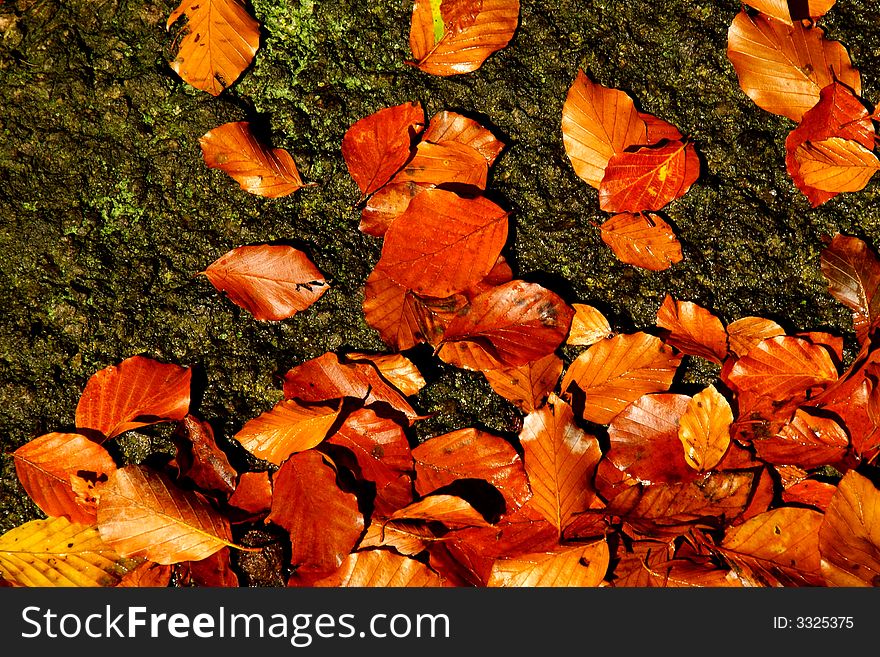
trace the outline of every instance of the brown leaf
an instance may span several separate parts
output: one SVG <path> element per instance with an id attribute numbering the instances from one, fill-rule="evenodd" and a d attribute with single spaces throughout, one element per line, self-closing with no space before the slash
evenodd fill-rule
<path id="1" fill-rule="evenodd" d="M 217 290 L 225 293 L 232 302 L 253 314 L 255 319 L 276 321 L 290 318 L 309 307 L 327 291 L 328 285 L 324 277 L 304 252 L 289 246 L 262 244 L 263 245 L 237 247 L 213 262 L 203 273 Z"/>
<path id="2" fill-rule="evenodd" d="M 598 440 L 580 429 L 575 423 L 572 408 L 558 397 L 551 396 L 546 406 L 526 416 L 520 434 L 520 441 L 523 447 L 525 468 L 533 494 L 530 506 L 541 513 L 557 530 L 560 536 L 575 514 L 586 510 L 595 494 L 592 484 L 593 474 L 601 456 Z"/>
<path id="3" fill-rule="evenodd" d="M 416 66 L 423 71 L 434 75 L 447 76 L 467 73 L 478 69 L 490 55 L 506 46 L 516 30 L 519 16 L 519 0 L 415 0 L 410 31 L 410 46 Z"/>
<path id="4" fill-rule="evenodd" d="M 655 145 L 664 140 L 673 141 L 679 141 L 683 139 L 683 136 L 677 128 L 673 125 L 648 113 L 640 112 L 637 114 L 645 123 L 647 130 L 647 137 L 644 144 L 649 145 Z"/>
<path id="5" fill-rule="evenodd" d="M 796 149 L 795 154 L 799 173 L 805 185 L 824 192 L 838 193 L 859 191 L 865 188 L 875 173 L 880 169 L 880 162 L 873 152 L 856 141 L 835 137 L 820 141 L 806 141 Z"/>
<path id="6" fill-rule="evenodd" d="M 508 229 L 508 213 L 484 197 L 466 198 L 442 189 L 428 189 L 416 196 L 403 214 L 392 223 L 386 232 L 379 267 L 397 283 L 421 295 L 443 298 L 465 290 L 476 284 L 492 270 L 507 239 Z"/>
<path id="7" fill-rule="evenodd" d="M 232 569 L 231 565 L 229 548 L 225 548 L 200 561 L 191 561 L 186 564 L 190 580 L 194 586 L 215 588 L 224 587 L 239 587 L 239 578 Z"/>
<path id="8" fill-rule="evenodd" d="M 656 214 L 638 214 L 623 213 L 612 216 L 601 225 L 601 239 L 611 248 L 617 258 L 625 263 L 653 271 L 664 270 L 683 259 L 680 243 L 669 224 Z"/>
<path id="9" fill-rule="evenodd" d="M 242 446 L 258 458 L 280 465 L 292 454 L 313 448 L 323 441 L 339 416 L 340 407 L 322 404 L 314 405 L 303 405 L 294 400 L 287 400 L 278 403 L 270 410 L 247 422 L 234 437 Z"/>
<path id="10" fill-rule="evenodd" d="M 439 353 L 441 359 L 459 367 L 476 370 L 493 370 L 505 367 L 515 367 L 547 356 L 562 344 L 569 330 L 573 311 L 559 296 L 537 284 L 516 280 L 497 287 L 476 297 L 471 304 L 460 312 L 447 326 Z"/>
<path id="11" fill-rule="evenodd" d="M 633 587 L 682 588 L 701 587 L 741 587 L 742 585 L 729 570 L 719 568 L 706 559 L 696 561 L 689 559 L 681 559 L 647 558 L 642 555 L 632 554 L 621 560 L 615 569 L 616 578 L 614 582 L 614 587 Z"/>
<path id="12" fill-rule="evenodd" d="M 561 358 L 553 354 L 544 357 L 521 366 L 484 371 L 483 373 L 493 390 L 522 410 L 528 413 L 540 408 L 559 380 L 563 365 Z"/>
<path id="13" fill-rule="evenodd" d="M 248 472 L 242 473 L 234 492 L 227 502 L 230 506 L 245 512 L 251 517 L 263 515 L 269 512 L 272 500 L 272 487 L 270 475 L 267 471 L 261 472 Z"/>
<path id="14" fill-rule="evenodd" d="M 231 544 L 230 524 L 198 493 L 176 487 L 166 475 L 138 465 L 130 465 L 116 471 L 102 489 L 97 510 L 97 521 L 102 540 L 126 557 L 143 557 L 159 564 L 169 564 L 202 559 Z"/>
<path id="15" fill-rule="evenodd" d="M 217 445 L 211 424 L 188 414 L 181 422 L 173 437 L 177 449 L 175 460 L 180 476 L 187 478 L 203 490 L 218 491 L 228 496 L 236 489 L 237 472 L 231 465 L 225 452 Z"/>
<path id="16" fill-rule="evenodd" d="M 300 575 L 320 575 L 332 573 L 342 565 L 363 531 L 364 520 L 354 495 L 342 491 L 336 484 L 336 471 L 324 462 L 322 455 L 314 451 L 305 451 L 291 456 L 273 476 L 274 493 L 271 512 L 266 521 L 281 526 L 290 533 L 291 541 L 290 563 Z"/>
<path id="17" fill-rule="evenodd" d="M 681 359 L 659 339 L 646 333 L 638 332 L 630 335 L 622 334 L 595 344 L 582 353 L 569 367 L 561 384 L 562 391 L 570 394 L 572 384 L 585 394 L 584 419 L 601 424 L 607 424 L 630 403 L 648 393 L 661 392 L 669 388 Z"/>
<path id="18" fill-rule="evenodd" d="M 461 479 L 482 479 L 495 487 L 504 496 L 508 511 L 512 511 L 523 505 L 532 495 L 522 461 L 513 446 L 504 439 L 479 430 L 469 428 L 459 430 L 429 439 L 413 449 L 412 454 L 415 460 L 416 490 L 420 495 L 426 495 Z"/>
<path id="19" fill-rule="evenodd" d="M 196 2 L 185 0 L 169 15 L 166 27 L 170 28 L 182 15 L 188 19 L 177 38 L 181 37 L 176 56 L 170 66 L 186 82 L 196 88 L 216 96 L 235 82 L 250 65 L 259 47 L 260 25 L 248 12 L 241 0 L 200 0 Z"/>
<path id="20" fill-rule="evenodd" d="M 830 504 L 833 497 L 837 491 L 837 487 L 831 484 L 811 479 L 808 479 L 789 486 L 782 491 L 782 500 L 787 504 L 797 504 L 813 506 L 819 510 L 825 512 Z"/>
<path id="21" fill-rule="evenodd" d="M 584 304 L 572 304 L 574 313 L 569 334 L 566 340 L 566 344 L 580 346 L 589 346 L 603 339 L 613 337 L 613 333 L 606 317 L 597 309 L 592 306 Z"/>
<path id="22" fill-rule="evenodd" d="M 438 144 L 422 141 L 417 147 L 414 157 L 395 175 L 390 184 L 411 183 L 429 185 L 454 184 L 470 186 L 480 190 L 485 190 L 488 172 L 488 165 L 483 156 L 471 146 L 454 142 Z"/>
<path id="23" fill-rule="evenodd" d="M 610 562 L 610 555 L 607 543 L 604 539 L 587 545 L 560 546 L 551 552 L 538 552 L 500 559 L 495 562 L 487 585 L 491 587 L 596 587 L 603 581 Z"/>
<path id="24" fill-rule="evenodd" d="M 609 161 L 616 154 L 621 153 L 630 146 L 647 143 L 646 125 L 634 106 L 633 100 L 623 91 L 608 88 L 593 82 L 580 69 L 569 91 L 562 111 L 562 129 L 564 145 L 576 175 L 598 190 Z"/>
<path id="25" fill-rule="evenodd" d="M 276 198 L 289 195 L 305 186 L 292 157 L 285 149 L 271 148 L 260 141 L 253 132 L 248 121 L 227 123 L 212 129 L 199 138 L 204 162 L 208 167 L 222 170 L 235 180 L 243 190 L 249 193 L 268 198 Z"/>
<path id="26" fill-rule="evenodd" d="M 657 326 L 671 331 L 665 341 L 686 354 L 702 357 L 719 364 L 726 357 L 728 349 L 726 331 L 720 319 L 706 309 L 694 303 L 685 301 L 677 301 L 667 294 L 657 313 Z"/>
<path id="27" fill-rule="evenodd" d="M 741 88 L 761 108 L 772 113 L 785 116 L 797 122 L 820 100 L 820 91 L 836 80 L 853 89 L 857 95 L 861 93 L 859 70 L 852 67 L 848 54 L 840 43 L 826 39 L 820 27 L 805 27 L 799 23 L 791 25 L 759 15 L 751 16 L 743 9 L 735 18 L 728 32 L 728 57 L 736 70 Z"/>
<path id="28" fill-rule="evenodd" d="M 830 295 L 852 311 L 854 328 L 860 343 L 865 343 L 873 326 L 880 315 L 880 262 L 875 254 L 864 241 L 855 237 L 846 236 L 838 233 L 823 251 L 821 257 L 821 266 L 822 272 L 828 282 Z"/>
<path id="29" fill-rule="evenodd" d="M 358 362 L 365 361 L 373 364 L 384 378 L 406 396 L 416 395 L 426 384 L 425 379 L 411 360 L 402 354 L 371 354 L 359 352 L 348 352 L 345 359 L 350 362 Z"/>
<path id="30" fill-rule="evenodd" d="M 438 574 L 419 561 L 395 554 L 386 549 L 358 551 L 345 557 L 340 568 L 335 573 L 313 583 L 314 587 L 367 587 L 388 588 L 409 587 L 440 587 L 445 585 Z"/>
<path id="31" fill-rule="evenodd" d="M 798 409 L 793 417 L 778 434 L 767 438 L 755 439 L 753 443 L 758 456 L 769 463 L 782 465 L 791 464 L 809 469 L 828 464 L 837 464 L 843 461 L 849 447 L 849 439 L 843 427 L 834 420 L 811 413 L 803 409 Z"/>
<path id="32" fill-rule="evenodd" d="M 710 385 L 694 396 L 690 401 L 687 409 L 679 420 L 678 437 L 684 448 L 684 457 L 689 466 L 699 471 L 711 470 L 721 461 L 730 444 L 730 426 L 733 420 L 733 412 L 727 400 L 717 390 L 714 386 Z"/>
<path id="33" fill-rule="evenodd" d="M 765 338 L 785 335 L 785 330 L 774 321 L 758 317 L 745 317 L 730 323 L 727 327 L 727 331 L 730 351 L 738 357 L 742 357 Z"/>
<path id="34" fill-rule="evenodd" d="M 631 151 L 626 151 L 613 155 L 609 161 L 599 187 L 599 203 L 602 210 L 616 213 L 654 211 L 659 210 L 686 193 L 700 176 L 700 162 L 692 143 L 680 141 L 672 141 L 656 146 L 647 146 Z"/>
<path id="35" fill-rule="evenodd" d="M 412 157 L 412 139 L 423 130 L 425 122 L 424 111 L 419 103 L 411 102 L 383 109 L 359 120 L 346 131 L 342 141 L 342 154 L 349 172 L 365 198 L 386 184 L 404 165 Z"/>
<path id="36" fill-rule="evenodd" d="M 25 491 L 43 512 L 50 517 L 65 517 L 75 524 L 92 525 L 96 523 L 97 483 L 106 480 L 116 469 L 116 463 L 104 447 L 78 434 L 53 432 L 33 439 L 12 452 L 17 477 Z"/>
<path id="37" fill-rule="evenodd" d="M 171 364 L 166 364 L 141 356 L 133 356 L 114 366 L 110 366 L 94 374 L 89 380 L 78 403 L 75 422 L 80 433 L 85 433 L 88 437 L 103 440 L 112 438 L 127 431 L 160 422 L 180 420 L 187 414 L 190 403 L 190 369 Z"/>
<path id="38" fill-rule="evenodd" d="M 453 142 L 469 146 L 478 151 L 484 158 L 490 167 L 504 148 L 504 143 L 495 137 L 491 132 L 476 121 L 460 114 L 445 110 L 439 112 L 432 117 L 428 127 L 422 136 L 422 140 L 438 144 Z"/>

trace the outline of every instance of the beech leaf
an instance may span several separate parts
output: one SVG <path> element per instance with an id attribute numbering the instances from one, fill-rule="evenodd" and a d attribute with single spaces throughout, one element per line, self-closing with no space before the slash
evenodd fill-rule
<path id="1" fill-rule="evenodd" d="M 739 357 L 743 357 L 763 340 L 770 337 L 785 335 L 785 330 L 778 324 L 771 320 L 758 317 L 744 317 L 730 323 L 727 327 L 728 340 L 730 352 Z"/>
<path id="2" fill-rule="evenodd" d="M 574 314 L 566 344 L 580 346 L 588 346 L 605 339 L 613 336 L 610 324 L 606 317 L 597 309 L 592 306 L 584 304 L 572 304 Z"/>
<path id="3" fill-rule="evenodd" d="M 601 225 L 601 238 L 612 250 L 617 258 L 625 263 L 653 271 L 667 270 L 671 265 L 682 261 L 683 257 L 680 243 L 669 224 L 656 214 L 641 214 L 621 213 L 611 217 Z"/>
<path id="4" fill-rule="evenodd" d="M 416 395 L 426 384 L 425 379 L 411 360 L 402 354 L 372 354 L 357 352 L 348 352 L 345 359 L 351 362 L 367 361 L 373 364 L 384 378 L 406 396 Z"/>
<path id="5" fill-rule="evenodd" d="M 775 435 L 764 438 L 754 438 L 753 444 L 759 457 L 772 464 L 795 465 L 808 469 L 828 464 L 840 464 L 846 455 L 850 442 L 846 432 L 840 424 L 832 419 L 811 413 L 804 409 L 798 409 L 791 420 Z"/>
<path id="6" fill-rule="evenodd" d="M 820 18 L 826 14 L 831 7 L 835 4 L 836 0 L 748 0 L 747 4 L 775 19 L 791 24 L 795 21 Z"/>
<path id="7" fill-rule="evenodd" d="M 438 574 L 421 562 L 383 549 L 370 549 L 353 553 L 345 557 L 340 568 L 334 573 L 313 583 L 317 587 L 364 587 L 387 588 L 414 587 L 440 587 L 445 585 Z"/>
<path id="8" fill-rule="evenodd" d="M 550 552 L 538 552 L 500 559 L 495 562 L 487 585 L 491 587 L 596 587 L 603 581 L 610 562 L 610 553 L 605 539 L 587 545 L 561 546 Z"/>
<path id="9" fill-rule="evenodd" d="M 727 333 L 720 319 L 706 309 L 694 303 L 685 301 L 677 301 L 667 294 L 657 313 L 657 326 L 671 331 L 665 341 L 686 354 L 702 357 L 719 364 L 727 356 Z"/>
<path id="10" fill-rule="evenodd" d="M 726 398 L 721 395 L 714 386 L 710 385 L 695 395 L 690 401 L 686 410 L 679 420 L 678 436 L 684 448 L 684 456 L 687 463 L 696 470 L 703 471 L 712 469 L 721 461 L 730 444 L 730 429 L 733 419 L 733 412 Z"/>
<path id="11" fill-rule="evenodd" d="M 875 173 L 880 169 L 880 162 L 870 149 L 856 141 L 835 137 L 820 141 L 806 141 L 797 148 L 795 155 L 804 184 L 820 191 L 838 193 L 859 191 L 865 188 Z"/>
<path id="12" fill-rule="evenodd" d="M 864 241 L 854 237 L 836 234 L 829 245 L 823 250 L 821 257 L 821 270 L 828 283 L 830 293 L 834 298 L 852 311 L 854 328 L 860 342 L 865 343 L 871 327 L 880 317 L 880 295 L 877 290 L 880 286 L 880 262 L 875 254 Z"/>
<path id="13" fill-rule="evenodd" d="M 558 382 L 563 368 L 563 360 L 554 354 L 550 354 L 542 358 L 519 366 L 494 370 L 487 370 L 483 373 L 492 388 L 495 392 L 526 412 L 531 412 L 541 407 Z"/>
<path id="14" fill-rule="evenodd" d="M 444 110 L 434 115 L 421 138 L 425 141 L 438 144 L 452 142 L 469 146 L 478 151 L 484 158 L 490 167 L 504 148 L 504 143 L 494 136 L 492 132 L 473 119 L 454 112 Z"/>
<path id="15" fill-rule="evenodd" d="M 469 145 L 452 142 L 438 144 L 422 141 L 417 146 L 415 154 L 394 177 L 389 184 L 394 185 L 404 183 L 431 185 L 445 184 L 470 186 L 483 191 L 487 185 L 488 165 L 482 154 Z"/>
<path id="16" fill-rule="evenodd" d="M 172 437 L 177 448 L 175 460 L 180 476 L 188 479 L 201 489 L 211 491 L 218 491 L 228 496 L 234 491 L 237 473 L 231 465 L 225 452 L 217 445 L 211 425 L 188 414 L 181 422 L 178 429 Z"/>

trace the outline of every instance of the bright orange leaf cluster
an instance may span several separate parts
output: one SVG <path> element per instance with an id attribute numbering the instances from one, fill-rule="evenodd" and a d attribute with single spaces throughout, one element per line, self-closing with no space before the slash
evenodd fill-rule
<path id="1" fill-rule="evenodd" d="M 685 139 L 674 126 L 656 117 L 638 111 L 632 99 L 622 91 L 605 87 L 590 80 L 582 70 L 569 90 L 562 112 L 562 132 L 566 152 L 577 175 L 599 191 L 600 209 L 616 214 L 602 225 L 602 237 L 622 262 L 653 270 L 663 270 L 682 259 L 680 245 L 671 228 L 656 212 L 686 193 L 700 175 L 700 162 L 692 143 Z"/>
<path id="2" fill-rule="evenodd" d="M 861 92 L 860 72 L 852 66 L 848 53 L 840 43 L 828 39 L 814 21 L 824 15 L 835 2 L 788 3 L 777 0 L 756 0 L 748 3 L 760 11 L 754 15 L 743 9 L 735 18 L 728 32 L 728 56 L 736 71 L 741 88 L 760 107 L 770 112 L 787 117 L 799 124 L 786 139 L 786 167 L 795 184 L 815 208 L 840 193 L 860 191 L 880 168 L 880 162 L 874 153 L 876 134 L 874 119 L 858 96 Z M 789 4 L 798 6 L 803 15 L 791 16 Z"/>

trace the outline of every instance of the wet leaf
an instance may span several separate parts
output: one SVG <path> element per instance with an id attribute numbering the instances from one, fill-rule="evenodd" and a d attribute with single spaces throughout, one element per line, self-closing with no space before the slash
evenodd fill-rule
<path id="1" fill-rule="evenodd" d="M 494 391 L 527 413 L 540 408 L 559 380 L 563 365 L 561 358 L 553 353 L 537 360 L 515 367 L 483 371 L 484 375 Z"/>
<path id="2" fill-rule="evenodd" d="M 598 190 L 610 159 L 630 146 L 648 143 L 645 121 L 640 117 L 631 98 L 622 91 L 605 87 L 590 80 L 581 70 L 569 90 L 562 112 L 562 126 L 563 140 L 567 155 L 577 175 Z"/>
<path id="3" fill-rule="evenodd" d="M 820 27 L 805 27 L 799 23 L 792 25 L 770 19 L 762 15 L 751 16 L 743 10 L 735 18 L 728 32 L 728 57 L 736 70 L 741 88 L 761 108 L 772 113 L 785 116 L 797 122 L 820 100 L 820 91 L 836 80 L 851 88 L 857 94 L 861 93 L 859 70 L 852 67 L 848 54 L 840 43 L 826 39 Z"/>
<path id="4" fill-rule="evenodd" d="M 597 309 L 592 306 L 584 304 L 571 304 L 575 312 L 566 344 L 581 346 L 588 346 L 605 339 L 613 336 L 610 324 L 605 316 Z"/>
<path id="5" fill-rule="evenodd" d="M 121 554 L 128 557 L 142 557 L 159 564 L 170 564 L 206 558 L 224 547 L 232 544 L 229 523 L 198 493 L 178 488 L 166 475 L 139 465 L 130 465 L 116 471 L 102 489 L 97 512 L 98 527 L 102 540 Z"/>
<path id="6" fill-rule="evenodd" d="M 681 359 L 659 339 L 646 333 L 638 332 L 634 334 L 622 334 L 592 345 L 575 360 L 568 369 L 561 384 L 562 391 L 570 393 L 573 385 L 585 394 L 584 419 L 601 424 L 607 424 L 630 403 L 648 393 L 661 392 L 669 388 Z"/>
<path id="7" fill-rule="evenodd" d="M 485 190 L 488 172 L 488 165 L 483 155 L 471 146 L 454 142 L 438 144 L 422 141 L 417 147 L 414 157 L 395 175 L 390 184 L 410 183 L 430 185 L 453 184 L 470 186 L 480 190 Z"/>
<path id="8" fill-rule="evenodd" d="M 551 552 L 538 552 L 500 559 L 495 562 L 487 585 L 491 587 L 596 587 L 603 581 L 610 562 L 610 553 L 605 539 L 586 545 L 560 546 Z"/>
<path id="9" fill-rule="evenodd" d="M 558 397 L 551 396 L 546 406 L 526 416 L 520 434 L 520 440 L 524 453 L 524 461 L 532 491 L 531 507 L 541 513 L 557 530 L 560 536 L 575 514 L 586 510 L 595 494 L 592 484 L 592 478 L 601 454 L 598 440 L 575 425 L 572 408 Z"/>
<path id="10" fill-rule="evenodd" d="M 664 270 L 683 259 L 681 245 L 669 224 L 656 214 L 643 215 L 639 214 L 622 213 L 612 216 L 601 225 L 601 239 L 611 248 L 617 258 L 625 263 L 653 271 Z"/>
<path id="11" fill-rule="evenodd" d="M 800 145 L 794 153 L 804 184 L 820 191 L 837 193 L 861 191 L 868 184 L 873 176 L 880 168 L 880 162 L 870 149 L 866 148 L 856 141 L 834 137 L 821 141 L 807 141 Z"/>
<path id="12" fill-rule="evenodd" d="M 410 46 L 416 67 L 432 75 L 447 76 L 467 73 L 478 69 L 489 56 L 507 45 L 517 28 L 519 13 L 519 0 L 415 0 L 412 17 L 410 35 Z"/>
<path id="13" fill-rule="evenodd" d="M 684 457 L 689 466 L 699 471 L 711 470 L 721 461 L 730 444 L 730 426 L 733 420 L 733 412 L 726 398 L 721 395 L 714 386 L 710 385 L 695 395 L 690 401 L 687 409 L 681 417 L 679 423 L 678 436 L 684 448 Z"/>
<path id="14" fill-rule="evenodd" d="M 664 140 L 673 141 L 679 141 L 683 139 L 683 136 L 675 126 L 657 117 L 647 113 L 639 112 L 639 116 L 645 123 L 647 130 L 647 138 L 644 144 L 649 145 L 655 145 Z"/>
<path id="15" fill-rule="evenodd" d="M 759 457 L 772 464 L 786 465 L 790 464 L 809 469 L 828 464 L 838 464 L 843 460 L 849 447 L 849 439 L 843 427 L 834 420 L 811 413 L 803 409 L 798 409 L 793 417 L 778 434 L 762 439 L 754 439 L 753 444 Z"/>
<path id="16" fill-rule="evenodd" d="M 514 447 L 506 440 L 483 431 L 467 428 L 432 438 L 415 447 L 412 452 L 415 463 L 416 476 L 415 483 L 417 492 L 421 495 L 426 495 L 461 479 L 477 479 L 484 480 L 496 488 L 504 496 L 508 512 L 517 509 L 532 496 L 523 463 Z"/>
<path id="17" fill-rule="evenodd" d="M 291 246 L 262 244 L 254 246 L 242 246 L 229 251 L 211 264 L 203 273 L 217 290 L 226 294 L 231 301 L 251 313 L 255 319 L 276 321 L 290 318 L 313 304 L 329 289 L 323 274 L 318 270 L 305 253 Z"/>
<path id="18" fill-rule="evenodd" d="M 359 120 L 346 131 L 342 141 L 342 154 L 349 172 L 365 198 L 386 184 L 404 165 L 412 157 L 413 139 L 424 129 L 425 119 L 421 104 L 411 102 L 383 109 Z"/>
<path id="19" fill-rule="evenodd" d="M 387 550 L 377 549 L 356 552 L 345 557 L 340 568 L 335 573 L 313 583 L 317 587 L 376 587 L 387 588 L 410 587 L 440 587 L 445 585 L 439 575 L 421 562 L 413 559 L 395 554 Z"/>
<path id="20" fill-rule="evenodd" d="M 117 585 L 127 573 L 135 569 L 140 562 L 124 558 L 112 547 L 101 540 L 98 530 L 94 527 L 71 522 L 62 516 L 43 520 L 33 520 L 17 527 L 0 536 L 0 576 L 17 586 L 36 587 L 111 587 Z"/>
<path id="21" fill-rule="evenodd" d="M 292 454 L 313 448 L 323 441 L 339 416 L 340 409 L 338 405 L 314 404 L 304 405 L 294 400 L 287 400 L 278 403 L 270 410 L 247 422 L 234 437 L 242 446 L 258 458 L 280 465 Z"/>
<path id="22" fill-rule="evenodd" d="M 181 422 L 178 432 L 173 436 L 177 449 L 175 460 L 181 477 L 187 478 L 203 490 L 217 491 L 229 496 L 235 489 L 237 473 L 230 463 L 226 454 L 217 444 L 210 424 L 188 414 Z"/>
<path id="23" fill-rule="evenodd" d="M 316 451 L 306 451 L 291 456 L 273 476 L 274 493 L 271 512 L 267 519 L 288 531 L 291 538 L 291 551 L 290 562 L 299 574 L 319 575 L 331 573 L 341 566 L 361 535 L 364 527 L 364 520 L 354 495 L 343 491 L 336 485 L 336 472 Z"/>
<path id="24" fill-rule="evenodd" d="M 668 293 L 657 313 L 657 325 L 670 331 L 666 342 L 688 355 L 699 356 L 719 364 L 726 357 L 728 349 L 727 340 L 727 333 L 720 319 L 706 309 L 692 302 L 674 300 Z"/>
<path id="25" fill-rule="evenodd" d="M 432 117 L 428 127 L 422 136 L 422 140 L 438 144 L 450 142 L 457 143 L 472 147 L 482 155 L 490 167 L 504 148 L 504 143 L 495 137 L 492 132 L 476 121 L 460 114 L 445 110 L 439 112 Z"/>
<path id="26" fill-rule="evenodd" d="M 507 239 L 508 229 L 507 212 L 484 197 L 464 198 L 452 192 L 438 189 L 429 189 L 414 197 L 405 212 L 390 225 L 385 235 L 379 266 L 395 282 L 419 294 L 441 298 L 466 290 L 477 283 L 492 270 Z"/>
<path id="27" fill-rule="evenodd" d="M 608 212 L 639 212 L 660 210 L 674 200 L 684 195 L 700 176 L 700 161 L 692 144 L 681 141 L 672 141 L 654 146 L 647 146 L 613 155 L 609 161 L 599 187 L 599 201 L 601 209 Z"/>
<path id="28" fill-rule="evenodd" d="M 116 463 L 104 447 L 78 434 L 52 432 L 33 439 L 17 449 L 12 454 L 18 479 L 25 491 L 43 512 L 50 517 L 62 516 L 75 523 L 91 525 L 96 523 L 97 482 L 104 481 L 116 470 Z"/>
<path id="29" fill-rule="evenodd" d="M 260 24 L 248 12 L 244 4 L 238 0 L 184 0 L 169 16 L 166 27 L 170 29 L 181 17 L 186 16 L 186 23 L 176 38 L 180 40 L 175 58 L 169 65 L 186 82 L 196 88 L 216 96 L 235 82 L 250 65 L 259 47 L 260 35 Z"/>
<path id="30" fill-rule="evenodd" d="M 537 284 L 517 280 L 504 284 L 478 296 L 448 324 L 439 353 L 441 359 L 456 366 L 476 370 L 491 370 L 522 365 L 549 355 L 563 342 L 568 333 L 573 311 L 559 296 Z"/>
<path id="31" fill-rule="evenodd" d="M 854 328 L 860 343 L 865 342 L 872 327 L 880 316 L 880 295 L 877 290 L 880 285 L 880 262 L 871 248 L 863 241 L 854 237 L 836 234 L 829 245 L 823 250 L 821 257 L 821 266 L 822 272 L 828 282 L 830 295 L 852 311 Z"/>
<path id="32" fill-rule="evenodd" d="M 481 281 L 464 291 L 464 294 L 471 303 L 478 296 L 495 288 L 510 282 L 514 279 L 513 272 L 509 264 L 503 255 L 500 255 L 492 269 Z"/>
<path id="33" fill-rule="evenodd" d="M 411 360 L 402 354 L 370 354 L 359 352 L 351 352 L 346 354 L 346 360 L 353 362 L 367 361 L 373 364 L 384 378 L 406 396 L 416 395 L 426 384 L 425 379 Z"/>
<path id="34" fill-rule="evenodd" d="M 222 170 L 235 180 L 243 190 L 249 193 L 268 198 L 276 198 L 289 195 L 305 186 L 292 157 L 285 149 L 272 148 L 261 142 L 254 133 L 248 121 L 227 123 L 212 129 L 199 138 L 204 162 L 208 167 Z"/>
<path id="35" fill-rule="evenodd" d="M 166 364 L 141 356 L 134 356 L 122 361 L 119 365 L 107 367 L 93 375 L 89 380 L 79 401 L 76 411 L 76 425 L 80 433 L 99 439 L 110 439 L 126 431 L 161 422 L 179 420 L 187 414 L 190 403 L 190 369 L 171 364 Z"/>
<path id="36" fill-rule="evenodd" d="M 774 321 L 758 317 L 745 317 L 730 323 L 727 327 L 727 331 L 730 351 L 738 357 L 744 356 L 764 339 L 784 335 L 786 331 Z"/>

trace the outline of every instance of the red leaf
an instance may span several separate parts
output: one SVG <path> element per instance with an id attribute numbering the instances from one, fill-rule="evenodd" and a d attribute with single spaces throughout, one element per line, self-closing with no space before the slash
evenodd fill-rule
<path id="1" fill-rule="evenodd" d="M 443 110 L 434 115 L 431 119 L 428 127 L 422 136 L 424 141 L 440 144 L 448 142 L 460 143 L 476 149 L 485 159 L 490 167 L 504 148 L 504 143 L 497 139 L 491 132 L 476 121 L 457 113 Z"/>
<path id="2" fill-rule="evenodd" d="M 638 214 L 623 213 L 614 215 L 601 225 L 601 239 L 611 248 L 617 258 L 625 263 L 653 271 L 664 270 L 683 259 L 681 246 L 670 225 L 657 215 L 653 214 L 642 215 Z"/>
<path id="3" fill-rule="evenodd" d="M 259 516 L 269 512 L 272 500 L 272 487 L 269 472 L 246 472 L 241 474 L 237 487 L 228 501 L 229 505 L 243 511 L 251 516 Z"/>
<path id="4" fill-rule="evenodd" d="M 721 321 L 708 310 L 692 302 L 677 301 L 667 294 L 657 314 L 657 326 L 671 331 L 665 341 L 686 354 L 699 356 L 720 364 L 727 354 L 727 334 Z"/>
<path id="5" fill-rule="evenodd" d="M 391 182 L 376 191 L 367 201 L 362 211 L 359 230 L 364 233 L 376 237 L 383 237 L 391 223 L 404 213 L 414 197 L 433 185 L 421 183 L 405 182 Z"/>
<path id="6" fill-rule="evenodd" d="M 822 482 L 810 479 L 795 483 L 782 491 L 782 500 L 787 504 L 800 504 L 812 506 L 823 512 L 827 509 L 834 495 L 837 491 L 837 487 L 832 484 Z"/>
<path id="7" fill-rule="evenodd" d="M 849 447 L 849 439 L 844 429 L 835 421 L 821 416 L 812 414 L 803 409 L 798 409 L 791 421 L 787 423 L 777 435 L 766 438 L 753 440 L 753 444 L 759 457 L 772 464 L 795 465 L 808 469 L 828 464 L 834 465 L 843 461 Z"/>
<path id="8" fill-rule="evenodd" d="M 175 460 L 181 477 L 185 477 L 204 490 L 215 491 L 228 495 L 235 491 L 237 474 L 230 464 L 227 455 L 218 447 L 210 424 L 188 414 L 181 422 L 179 429 L 175 434 L 174 438 L 177 449 Z"/>

